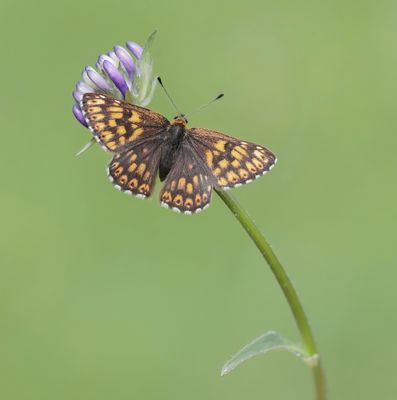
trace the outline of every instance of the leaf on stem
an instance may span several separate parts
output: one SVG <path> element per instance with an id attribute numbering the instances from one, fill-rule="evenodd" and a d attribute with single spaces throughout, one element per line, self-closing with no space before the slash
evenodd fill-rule
<path id="1" fill-rule="evenodd" d="M 276 350 L 286 350 L 298 357 L 310 367 L 317 365 L 318 359 L 318 354 L 309 356 L 305 350 L 298 345 L 283 337 L 274 331 L 269 331 L 255 339 L 255 340 L 245 346 L 237 353 L 222 367 L 221 376 L 223 376 L 229 373 L 239 365 L 251 358 L 262 353 L 263 354 Z"/>

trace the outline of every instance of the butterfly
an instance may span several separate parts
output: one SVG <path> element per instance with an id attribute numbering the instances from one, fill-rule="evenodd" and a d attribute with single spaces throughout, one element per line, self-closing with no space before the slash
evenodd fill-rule
<path id="1" fill-rule="evenodd" d="M 89 128 L 97 141 L 105 150 L 114 154 L 107 171 L 109 177 L 116 189 L 139 198 L 147 198 L 152 194 L 157 175 L 164 184 L 160 192 L 161 206 L 186 214 L 198 213 L 209 206 L 213 187 L 225 190 L 251 182 L 273 168 L 277 160 L 273 153 L 260 145 L 240 140 L 215 131 L 199 128 L 187 128 L 187 118 L 182 114 L 170 121 L 160 114 L 139 106 L 103 94 L 87 93 L 83 96 L 80 106 Z"/>

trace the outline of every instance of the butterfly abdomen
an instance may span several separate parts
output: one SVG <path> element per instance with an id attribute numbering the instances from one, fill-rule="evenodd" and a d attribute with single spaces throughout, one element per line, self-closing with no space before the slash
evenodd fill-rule
<path id="1" fill-rule="evenodd" d="M 161 181 L 164 181 L 173 166 L 181 144 L 185 134 L 185 128 L 180 125 L 171 125 L 165 134 L 164 144 L 163 145 L 159 167 L 159 176 Z"/>

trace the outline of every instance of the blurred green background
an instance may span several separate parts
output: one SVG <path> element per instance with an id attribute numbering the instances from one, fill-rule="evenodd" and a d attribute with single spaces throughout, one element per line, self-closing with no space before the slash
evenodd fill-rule
<path id="1" fill-rule="evenodd" d="M 393 1 L 246 1 L 242 2 L 200 1 L 119 1 L 20 2 L 1 1 L 1 78 L 0 295 L 0 398 L 9 400 L 118 399 L 311 399 L 313 392 L 310 370 L 289 354 L 273 353 L 248 362 L 223 379 L 219 370 L 226 360 L 248 342 L 270 328 L 298 341 L 298 333 L 279 287 L 254 246 L 216 195 L 209 210 L 197 216 L 185 217 L 160 208 L 157 198 L 143 202 L 118 193 L 107 181 L 104 168 L 110 157 L 97 146 L 78 159 L 74 155 L 91 136 L 71 115 L 72 91 L 84 66 L 94 64 L 98 55 L 130 39 L 143 43 L 152 30 L 160 29 L 152 51 L 156 68 L 181 109 L 188 110 L 204 103 L 223 90 L 226 98 L 191 118 L 191 125 L 212 128 L 264 145 L 276 153 L 280 163 L 267 177 L 233 192 L 264 232 L 287 269 L 302 298 L 322 352 L 332 399 L 396 399 L 396 368 L 396 204 L 397 4 Z M 175 113 L 160 89 L 150 107 L 172 118 Z"/>

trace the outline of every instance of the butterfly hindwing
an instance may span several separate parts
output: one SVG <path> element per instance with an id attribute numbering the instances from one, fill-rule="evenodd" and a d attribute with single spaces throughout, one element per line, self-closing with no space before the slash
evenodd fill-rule
<path id="1" fill-rule="evenodd" d="M 170 122 L 162 115 L 144 108 L 114 98 L 106 95 L 94 93 L 85 93 L 80 105 L 86 121 L 96 140 L 107 150 L 113 152 L 120 152 L 130 145 L 136 142 L 153 136 L 166 129 Z"/>
<path id="2" fill-rule="evenodd" d="M 153 190 L 160 160 L 161 148 L 160 146 L 161 142 L 159 139 L 152 139 L 135 146 L 121 153 L 117 153 L 110 162 L 108 169 L 108 175 L 113 184 L 117 189 L 129 194 L 142 198 L 149 197 Z"/>
<path id="3" fill-rule="evenodd" d="M 264 147 L 237 139 L 218 132 L 200 128 L 193 128 L 188 130 L 192 145 L 196 150 L 212 173 L 216 180 L 216 186 L 225 189 L 241 186 L 243 184 L 248 183 L 261 176 L 271 169 L 277 161 L 275 155 Z"/>
<path id="4" fill-rule="evenodd" d="M 199 212 L 208 207 L 211 199 L 212 189 L 214 183 L 211 176 L 211 173 L 201 160 L 189 146 L 189 144 L 184 143 L 178 154 L 177 158 L 164 183 L 163 187 L 160 192 L 160 199 L 162 207 L 170 208 L 174 211 L 181 212 L 185 214 L 190 214 Z"/>

